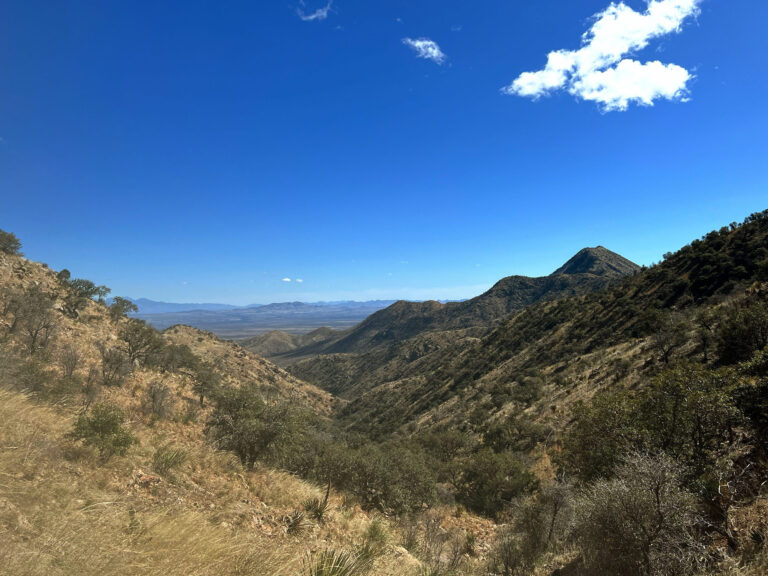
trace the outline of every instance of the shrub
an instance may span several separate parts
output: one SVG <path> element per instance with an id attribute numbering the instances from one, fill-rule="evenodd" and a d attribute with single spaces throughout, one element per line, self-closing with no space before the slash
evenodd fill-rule
<path id="1" fill-rule="evenodd" d="M 39 394 L 47 391 L 54 380 L 55 376 L 47 367 L 43 362 L 36 358 L 29 358 L 16 363 L 13 367 L 13 378 L 15 386 L 17 389 Z"/>
<path id="2" fill-rule="evenodd" d="M 145 392 L 143 403 L 144 412 L 151 415 L 153 419 L 163 419 L 169 416 L 173 409 L 175 401 L 170 388 L 161 381 L 155 381 L 150 383 Z"/>
<path id="3" fill-rule="evenodd" d="M 216 405 L 206 425 L 206 430 L 219 448 L 233 451 L 247 468 L 252 468 L 257 459 L 263 458 L 272 463 L 279 466 L 289 459 L 292 453 L 298 451 L 304 435 L 303 417 L 297 409 L 284 402 L 266 403 L 254 384 L 224 390 L 218 395 Z"/>
<path id="4" fill-rule="evenodd" d="M 528 561 L 520 540 L 511 527 L 505 527 L 499 530 L 493 544 L 488 560 L 488 572 L 491 574 L 505 576 L 523 576 L 531 573 L 531 567 Z"/>
<path id="5" fill-rule="evenodd" d="M 129 371 L 128 360 L 124 353 L 119 348 L 108 348 L 100 346 L 102 383 L 106 386 L 121 386 L 125 378 Z"/>
<path id="6" fill-rule="evenodd" d="M 68 345 L 60 351 L 58 360 L 65 378 L 69 378 L 73 376 L 79 365 L 81 357 L 77 349 L 73 345 Z"/>
<path id="7" fill-rule="evenodd" d="M 576 502 L 576 523 L 574 534 L 581 548 L 588 574 L 621 574 L 626 576 L 681 575 L 694 573 L 697 559 L 701 551 L 692 533 L 695 517 L 693 496 L 680 487 L 680 472 L 674 461 L 665 455 L 651 456 L 633 454 L 618 468 L 616 478 L 609 480 L 598 480 L 586 488 Z"/>
<path id="8" fill-rule="evenodd" d="M 160 475 L 165 475 L 169 472 L 181 466 L 187 461 L 188 455 L 187 451 L 171 444 L 163 444 L 156 449 L 153 455 L 153 470 Z"/>
<path id="9" fill-rule="evenodd" d="M 95 401 L 101 393 L 100 373 L 98 369 L 91 367 L 87 377 L 83 383 L 82 389 L 83 399 L 83 412 L 87 412 L 90 407 Z"/>
<path id="10" fill-rule="evenodd" d="M 157 331 L 142 320 L 134 319 L 129 319 L 125 325 L 119 330 L 119 337 L 123 341 L 126 354 L 128 358 L 130 367 L 144 364 L 151 355 L 155 354 L 162 349 L 164 344 L 162 339 Z"/>
<path id="11" fill-rule="evenodd" d="M 24 346 L 29 354 L 33 355 L 46 349 L 57 326 L 53 312 L 53 300 L 38 287 L 34 287 L 20 295 L 15 310 L 15 318 L 13 324 L 13 330 L 19 332 Z"/>
<path id="12" fill-rule="evenodd" d="M 74 428 L 68 436 L 75 440 L 82 440 L 85 445 L 97 448 L 101 458 L 105 461 L 114 455 L 125 455 L 130 446 L 139 442 L 124 426 L 125 417 L 121 409 L 116 406 L 107 404 L 95 405 L 90 415 L 86 414 L 80 415 L 75 423 Z"/>
<path id="13" fill-rule="evenodd" d="M 457 495 L 458 499 L 470 509 L 480 514 L 492 517 L 496 516 L 518 496 L 536 487 L 536 479 L 513 454 L 506 452 L 497 454 L 487 447 L 477 452 L 467 461 L 463 471 L 462 482 Z"/>
<path id="14" fill-rule="evenodd" d="M 100 301 L 109 294 L 110 290 L 105 286 L 98 286 L 89 280 L 81 279 L 70 279 L 68 273 L 64 274 L 64 269 L 59 274 L 60 279 L 68 289 L 67 293 L 63 300 L 63 309 L 65 313 L 72 318 L 77 318 L 80 312 L 86 305 L 90 301 L 95 297 Z"/>

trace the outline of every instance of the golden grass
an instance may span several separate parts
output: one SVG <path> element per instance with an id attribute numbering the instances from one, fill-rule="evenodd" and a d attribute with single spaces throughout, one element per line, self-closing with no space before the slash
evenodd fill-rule
<path id="1" fill-rule="evenodd" d="M 64 438 L 71 427 L 71 418 L 50 407 L 38 405 L 23 394 L 0 389 L 0 576 L 110 576 L 114 575 L 179 576 L 265 575 L 297 576 L 305 572 L 308 555 L 329 549 L 352 550 L 370 524 L 369 516 L 355 509 L 347 516 L 338 511 L 340 498 L 334 494 L 331 520 L 324 526 L 314 526 L 299 535 L 286 535 L 281 518 L 308 497 L 321 495 L 321 490 L 288 474 L 267 469 L 247 473 L 231 455 L 217 452 L 200 443 L 186 445 L 190 456 L 171 480 L 162 480 L 157 486 L 137 488 L 134 482 L 136 470 L 150 471 L 153 435 L 139 433 L 143 443 L 123 458 L 115 458 L 101 466 L 94 453 Z M 413 573 L 396 553 L 378 560 L 371 574 L 399 576 Z"/>

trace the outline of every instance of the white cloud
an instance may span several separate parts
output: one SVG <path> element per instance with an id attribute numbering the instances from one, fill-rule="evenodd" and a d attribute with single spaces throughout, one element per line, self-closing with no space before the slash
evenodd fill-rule
<path id="1" fill-rule="evenodd" d="M 446 56 L 437 43 L 429 39 L 425 38 L 411 39 L 413 38 L 405 38 L 401 41 L 416 52 L 417 57 L 427 59 L 441 65 L 446 61 Z"/>
<path id="2" fill-rule="evenodd" d="M 539 71 L 523 73 L 502 91 L 506 94 L 537 98 L 563 88 L 574 96 L 598 103 L 605 110 L 625 110 L 631 102 L 650 106 L 659 98 L 686 101 L 688 92 L 687 85 L 693 75 L 681 66 L 656 61 L 641 63 L 626 56 L 647 46 L 650 40 L 679 31 L 686 20 L 697 15 L 699 0 L 649 0 L 647 10 L 641 14 L 622 2 L 612 4 L 604 11 L 596 15 L 592 27 L 582 36 L 582 47 L 578 50 L 560 50 L 549 53 L 545 67 Z"/>
<path id="3" fill-rule="evenodd" d="M 333 4 L 333 0 L 328 0 L 325 6 L 318 9 L 312 12 L 305 12 L 306 5 L 305 1 L 301 0 L 299 8 L 297 8 L 297 13 L 302 21 L 320 21 L 325 20 L 328 16 Z"/>
<path id="4" fill-rule="evenodd" d="M 286 278 L 282 278 L 282 280 L 280 281 L 288 283 L 292 281 L 292 279 L 287 277 Z"/>
<path id="5" fill-rule="evenodd" d="M 295 281 L 298 283 L 303 283 L 304 281 L 303 279 L 299 278 L 298 277 Z"/>

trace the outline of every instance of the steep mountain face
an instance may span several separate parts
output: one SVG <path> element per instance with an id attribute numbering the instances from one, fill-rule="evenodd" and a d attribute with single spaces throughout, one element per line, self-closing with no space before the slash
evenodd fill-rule
<path id="1" fill-rule="evenodd" d="M 464 340 L 420 360 L 420 374 L 406 370 L 393 373 L 394 377 L 371 384 L 344 408 L 342 417 L 350 427 L 375 434 L 388 434 L 414 422 L 450 422 L 456 426 L 495 390 L 501 389 L 513 396 L 525 388 L 525 378 L 536 378 L 548 391 L 541 396 L 548 402 L 559 396 L 586 399 L 600 383 L 613 384 L 602 376 L 611 372 L 608 367 L 625 363 L 625 370 L 639 371 L 649 360 L 647 338 L 659 330 L 660 320 L 672 314 L 691 316 L 729 299 L 743 297 L 746 291 L 762 294 L 768 292 L 768 217 L 767 211 L 751 216 L 740 226 L 732 225 L 710 233 L 673 254 L 667 255 L 662 263 L 633 275 L 598 292 L 538 303 L 510 316 L 481 338 Z M 578 255 L 565 268 L 593 267 L 589 259 Z M 296 366 L 296 373 L 309 372 L 303 363 Z M 366 381 L 366 373 L 360 373 L 355 377 Z M 361 367 L 372 363 L 360 362 Z"/>
<path id="2" fill-rule="evenodd" d="M 301 379 L 346 398 L 351 399 L 383 383 L 418 376 L 441 364 L 444 354 L 450 354 L 485 334 L 510 314 L 535 304 L 598 291 L 639 270 L 639 266 L 604 248 L 585 248 L 551 276 L 536 278 L 513 276 L 502 279 L 486 292 L 475 298 L 462 302 L 441 304 L 437 302 L 399 302 L 371 316 L 355 328 L 332 339 L 293 349 L 274 360 L 290 366 L 289 371 Z"/>
<path id="3" fill-rule="evenodd" d="M 620 278 L 634 274 L 638 269 L 637 265 L 625 258 L 601 246 L 591 248 L 585 248 L 580 251 L 560 268 L 555 271 L 552 276 L 566 275 L 589 274 L 606 277 Z"/>
<path id="4" fill-rule="evenodd" d="M 434 301 L 424 302 L 412 302 L 400 301 L 372 315 L 347 333 L 334 340 L 324 342 L 321 347 L 315 346 L 308 349 L 296 349 L 290 354 L 295 358 L 321 353 L 340 354 L 369 352 L 379 346 L 401 342 L 429 331 L 459 330 L 474 327 L 489 328 L 509 314 L 539 302 L 598 291 L 618 280 L 639 270 L 639 266 L 622 257 L 602 247 L 583 249 L 563 266 L 550 276 L 540 277 L 511 276 L 501 280 L 485 293 L 464 302 L 453 302 L 442 304 Z"/>

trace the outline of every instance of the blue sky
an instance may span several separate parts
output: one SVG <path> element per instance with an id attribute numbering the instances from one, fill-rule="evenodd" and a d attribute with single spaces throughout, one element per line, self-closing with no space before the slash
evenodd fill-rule
<path id="1" fill-rule="evenodd" d="M 638 66 L 654 61 L 669 80 L 631 70 L 609 100 L 583 87 L 626 65 L 617 61 L 581 64 L 542 93 L 539 75 L 553 50 L 580 59 L 583 34 L 596 26 L 608 0 L 452 0 L 312 1 L 141 1 L 5 0 L 0 6 L 0 228 L 17 233 L 28 257 L 111 286 L 114 294 L 174 301 L 264 302 L 293 300 L 469 298 L 508 274 L 546 275 L 581 248 L 601 244 L 645 265 L 699 236 L 768 206 L 768 34 L 768 3 L 761 0 L 702 0 L 676 31 L 644 35 L 622 58 Z M 621 101 L 626 89 L 653 95 L 653 106 Z M 645 0 L 625 3 L 641 17 L 648 8 Z"/>

